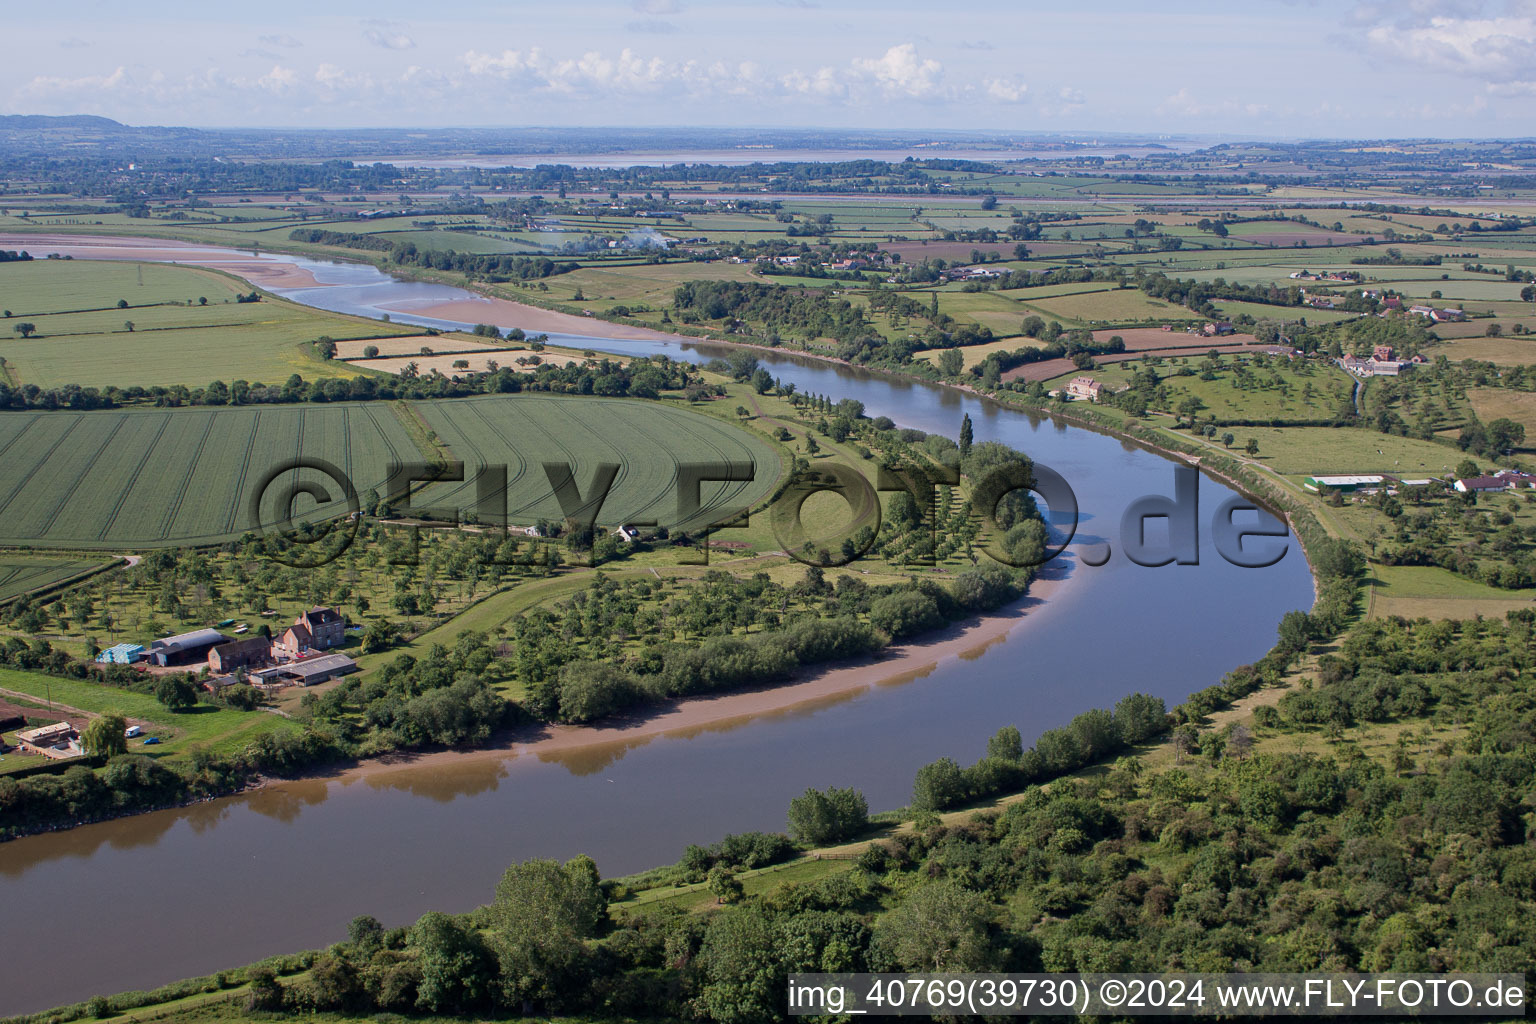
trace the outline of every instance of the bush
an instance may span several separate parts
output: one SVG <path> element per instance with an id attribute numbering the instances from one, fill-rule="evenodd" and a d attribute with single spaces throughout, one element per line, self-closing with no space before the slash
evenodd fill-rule
<path id="1" fill-rule="evenodd" d="M 868 824 L 868 804 L 862 793 L 850 788 L 842 789 L 830 788 L 823 792 L 811 788 L 791 801 L 788 816 L 789 833 L 798 840 L 814 845 L 824 845 L 847 840 L 864 830 Z"/>

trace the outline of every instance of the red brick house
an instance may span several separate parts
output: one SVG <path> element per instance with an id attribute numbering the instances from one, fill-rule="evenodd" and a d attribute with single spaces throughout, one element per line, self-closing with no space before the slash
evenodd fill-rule
<path id="1" fill-rule="evenodd" d="M 241 669 L 265 667 L 271 660 L 271 640 L 261 635 L 216 646 L 210 650 L 208 657 L 209 670 L 218 675 L 226 675 Z"/>

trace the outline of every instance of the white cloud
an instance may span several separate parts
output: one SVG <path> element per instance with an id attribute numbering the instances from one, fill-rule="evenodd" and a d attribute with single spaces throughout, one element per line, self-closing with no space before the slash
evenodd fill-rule
<path id="1" fill-rule="evenodd" d="M 890 47 L 880 58 L 853 58 L 851 65 L 855 73 L 877 86 L 887 98 L 935 99 L 949 94 L 942 84 L 943 67 L 937 60 L 918 57 L 914 43 L 906 43 Z"/>
<path id="2" fill-rule="evenodd" d="M 297 88 L 299 84 L 299 74 L 292 69 L 278 65 L 273 67 L 268 73 L 257 80 L 257 85 L 269 92 L 281 94 L 289 92 Z"/>
<path id="3" fill-rule="evenodd" d="M 627 22 L 625 28 L 632 32 L 656 34 L 668 34 L 678 31 L 678 26 L 674 23 L 663 19 L 651 18 Z"/>
<path id="4" fill-rule="evenodd" d="M 370 44 L 381 48 L 393 50 L 402 50 L 414 48 L 416 44 L 415 40 L 404 31 L 404 26 L 396 22 L 375 19 L 364 22 L 363 38 Z"/>
<path id="5" fill-rule="evenodd" d="M 1028 85 L 1014 78 L 1000 78 L 990 78 L 985 82 L 987 96 L 1003 102 L 1014 103 L 1022 101 L 1028 92 Z"/>
<path id="6" fill-rule="evenodd" d="M 1161 115 L 1188 118 L 1210 118 L 1221 117 L 1229 120 L 1236 115 L 1246 118 L 1265 116 L 1272 110 L 1268 105 L 1250 102 L 1243 102 L 1230 97 L 1216 100 L 1207 100 L 1196 96 L 1186 87 L 1167 97 L 1157 106 L 1156 111 Z"/>
<path id="7" fill-rule="evenodd" d="M 76 36 L 73 36 L 60 40 L 58 44 L 60 48 L 70 49 L 85 48 L 91 45 L 88 42 Z"/>
<path id="8" fill-rule="evenodd" d="M 268 46 L 275 46 L 287 48 L 298 48 L 302 46 L 302 42 L 292 35 L 287 33 L 260 35 L 258 41 Z"/>
<path id="9" fill-rule="evenodd" d="M 1528 0 L 1510 0 L 1495 6 L 1476 0 L 1414 0 L 1389 6 L 1366 2 L 1355 9 L 1354 19 L 1365 28 L 1363 36 L 1370 50 L 1384 60 L 1414 65 L 1428 71 L 1460 76 L 1480 81 L 1495 95 L 1521 95 L 1529 83 L 1536 82 L 1536 70 L 1530 58 L 1536 47 L 1536 4 Z"/>

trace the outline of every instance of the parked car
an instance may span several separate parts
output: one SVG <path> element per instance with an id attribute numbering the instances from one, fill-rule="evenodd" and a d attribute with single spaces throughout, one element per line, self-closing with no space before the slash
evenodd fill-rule
<path id="1" fill-rule="evenodd" d="M 142 734 L 142 729 L 139 725 L 128 726 L 125 732 L 125 736 L 128 738 L 135 738 Z"/>
<path id="2" fill-rule="evenodd" d="M 151 736 L 144 739 L 143 744 L 146 745 L 155 745 L 160 743 L 161 741 L 159 737 Z"/>

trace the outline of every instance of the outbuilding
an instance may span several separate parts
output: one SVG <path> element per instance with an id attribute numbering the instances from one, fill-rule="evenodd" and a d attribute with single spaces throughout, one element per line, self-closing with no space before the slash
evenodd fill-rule
<path id="1" fill-rule="evenodd" d="M 197 660 L 202 660 L 213 647 L 225 643 L 229 638 L 215 629 L 208 628 L 152 641 L 148 654 L 149 661 L 161 667 L 174 664 L 187 664 Z"/>
<path id="2" fill-rule="evenodd" d="M 330 654 L 290 663 L 281 667 L 278 672 L 279 679 L 296 683 L 305 686 L 316 685 L 359 670 L 352 658 L 339 654 Z"/>

